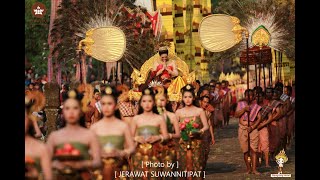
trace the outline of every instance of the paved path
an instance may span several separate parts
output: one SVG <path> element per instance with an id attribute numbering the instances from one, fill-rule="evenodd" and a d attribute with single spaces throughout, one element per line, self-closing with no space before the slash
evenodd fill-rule
<path id="1" fill-rule="evenodd" d="M 207 166 L 206 175 L 206 179 L 211 180 L 236 180 L 271 179 L 284 179 L 279 177 L 275 178 L 271 178 L 269 174 L 273 174 L 277 173 L 277 165 L 274 161 L 270 163 L 272 167 L 271 169 L 265 169 L 263 165 L 257 170 L 263 174 L 259 175 L 255 175 L 251 174 L 249 175 L 245 174 L 246 169 L 245 164 L 243 159 L 243 155 L 240 148 L 237 136 L 238 126 L 238 119 L 231 117 L 229 126 L 223 129 L 216 130 L 215 135 L 216 144 L 211 146 L 211 149 Z M 287 179 L 295 179 L 295 154 L 294 150 L 295 148 L 294 143 L 292 148 L 286 152 L 289 159 L 288 161 L 284 166 L 284 174 L 291 174 L 291 178 L 284 178 Z"/>

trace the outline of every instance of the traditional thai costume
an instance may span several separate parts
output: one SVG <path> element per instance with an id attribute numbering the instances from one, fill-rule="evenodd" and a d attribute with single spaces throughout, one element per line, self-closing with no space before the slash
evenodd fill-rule
<path id="1" fill-rule="evenodd" d="M 247 127 L 239 123 L 238 136 L 239 141 L 242 152 L 244 153 L 248 152 L 249 148 L 248 145 L 248 134 Z M 259 151 L 258 150 L 259 137 L 259 133 L 257 129 L 253 129 L 249 134 L 250 138 L 250 148 L 255 152 Z M 254 123 L 258 114 L 262 107 L 256 104 L 252 104 L 251 103 L 250 108 L 251 109 L 249 117 L 250 123 Z M 239 103 L 238 101 L 237 111 L 244 109 L 248 104 L 246 101 L 240 101 Z M 245 113 L 241 115 L 240 119 L 244 121 L 248 121 L 248 114 L 246 111 Z"/>
<path id="2" fill-rule="evenodd" d="M 206 162 L 207 162 L 210 151 L 210 146 L 212 138 L 210 132 L 210 130 L 208 130 L 204 132 L 203 136 L 203 140 L 205 153 L 204 168 L 206 167 Z M 206 110 L 205 111 L 207 118 L 208 121 L 212 121 L 211 120 L 212 113 L 210 111 Z"/>
<path id="3" fill-rule="evenodd" d="M 104 158 L 102 159 L 103 165 L 102 173 L 103 179 L 108 180 L 115 179 L 115 176 L 119 177 L 118 179 L 127 179 L 125 178 L 120 178 L 119 175 L 120 175 L 119 171 L 125 171 L 129 170 L 128 162 L 126 158 L 124 157 L 107 157 L 109 158 Z M 125 138 L 123 135 L 108 135 L 106 136 L 98 136 L 99 141 L 103 150 L 104 151 L 108 153 L 108 152 L 112 152 L 114 150 L 124 150 Z"/>
<path id="4" fill-rule="evenodd" d="M 191 138 L 189 136 L 187 141 L 182 138 L 184 137 L 180 138 L 179 143 L 179 148 L 177 154 L 177 158 L 179 161 L 179 168 L 178 166 L 179 171 L 201 171 L 201 177 L 192 179 L 203 179 L 204 162 L 205 158 L 205 148 L 203 148 L 204 144 L 203 139 L 204 138 L 199 135 Z M 190 121 L 193 125 L 193 123 L 197 123 L 199 125 L 196 129 L 200 130 L 203 126 L 201 121 L 200 116 L 194 116 L 192 117 L 184 117 L 179 119 L 179 125 L 181 128 L 181 124 L 185 124 L 186 120 L 187 122 Z M 180 131 L 183 137 L 183 135 L 184 131 L 186 131 L 186 129 L 184 129 Z"/>
<path id="5" fill-rule="evenodd" d="M 279 145 L 280 141 L 279 134 L 280 134 L 279 130 L 279 126 L 277 121 L 273 121 L 268 125 L 269 137 L 269 151 L 271 152 L 275 152 L 276 149 Z M 273 100 L 269 105 L 270 108 L 272 113 L 274 113 L 276 108 L 282 104 L 279 101 L 275 100 Z"/>
<path id="6" fill-rule="evenodd" d="M 295 110 L 294 112 L 295 104 L 295 99 L 294 97 L 290 97 L 291 109 L 292 107 L 293 111 L 292 113 L 288 115 L 288 121 L 287 125 L 288 129 L 288 134 L 293 135 L 294 133 L 295 117 Z"/>
<path id="7" fill-rule="evenodd" d="M 283 142 L 285 140 L 287 132 L 287 124 L 288 118 L 287 113 L 285 108 L 283 111 L 282 109 L 282 116 L 279 120 L 278 122 L 280 135 L 280 142 Z M 287 100 L 289 100 L 289 96 L 285 95 L 287 94 L 282 94 L 280 97 L 280 101 L 283 106 L 287 106 L 291 104 L 287 104 Z"/>
<path id="8" fill-rule="evenodd" d="M 161 158 L 163 163 L 165 163 L 165 167 L 164 165 L 163 171 L 174 171 L 176 170 L 176 166 L 173 168 L 166 166 L 167 164 L 167 162 L 174 163 L 176 164 L 177 157 L 176 156 L 177 150 L 177 146 L 178 140 L 176 139 L 168 139 L 167 141 L 163 143 L 162 149 L 163 149 Z M 174 127 L 170 120 L 169 116 L 166 116 L 166 121 L 167 129 L 168 133 L 173 134 L 175 133 Z M 176 179 L 173 177 L 167 177 L 164 179 Z"/>
<path id="9" fill-rule="evenodd" d="M 162 157 L 162 146 L 160 142 L 156 142 L 152 144 L 148 143 L 140 144 L 139 142 L 136 149 L 136 151 L 132 156 L 130 165 L 132 170 L 135 171 L 145 172 L 147 171 L 151 172 L 152 171 L 160 171 L 163 169 L 160 167 L 150 166 L 150 164 L 156 164 L 161 163 Z M 144 136 L 145 139 L 151 136 L 159 135 L 161 133 L 159 132 L 160 128 L 159 127 L 147 125 L 137 127 L 137 131 L 136 135 L 139 136 Z M 159 179 L 157 178 L 152 178 L 150 172 L 148 176 L 149 177 L 138 177 L 134 178 L 135 180 L 146 179 Z M 149 166 L 146 164 L 150 162 Z"/>
<path id="10" fill-rule="evenodd" d="M 265 126 L 259 130 L 259 143 L 258 152 L 269 152 L 269 135 L 268 126 Z M 268 120 L 268 115 L 271 111 L 273 109 L 268 109 L 269 107 L 268 105 L 269 101 L 264 99 L 263 105 L 261 109 L 261 116 L 262 120 L 261 123 L 263 123 Z"/>
<path id="11" fill-rule="evenodd" d="M 92 178 L 91 174 L 89 169 L 85 168 L 84 169 L 76 170 L 68 167 L 61 171 L 60 170 L 56 170 L 55 173 L 56 178 L 53 179 L 66 180 L 91 180 Z M 86 144 L 85 144 L 78 142 L 68 142 L 68 144 L 72 145 L 73 148 L 81 152 L 79 156 L 76 156 L 68 155 L 68 157 L 64 157 L 62 160 L 61 157 L 54 156 L 54 160 L 63 161 L 79 161 L 88 160 L 90 159 L 89 150 L 89 146 Z M 55 151 L 53 152 L 57 152 L 58 149 L 62 149 L 66 143 L 62 143 L 55 146 Z"/>

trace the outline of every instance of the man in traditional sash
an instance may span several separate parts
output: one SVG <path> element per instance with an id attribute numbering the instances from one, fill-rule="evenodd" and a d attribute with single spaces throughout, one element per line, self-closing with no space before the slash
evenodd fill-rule
<path id="1" fill-rule="evenodd" d="M 248 173 L 260 174 L 256 169 L 257 162 L 257 158 L 256 154 L 258 150 L 259 138 L 259 133 L 257 129 L 257 127 L 259 124 L 261 120 L 260 109 L 261 111 L 261 106 L 252 103 L 253 95 L 253 91 L 249 89 L 245 91 L 245 99 L 241 101 L 239 101 L 236 109 L 235 116 L 237 118 L 239 118 L 239 123 L 238 136 L 241 149 L 244 154 L 244 158 L 247 169 L 247 173 L 250 174 Z M 250 156 L 252 163 L 252 169 L 248 158 L 250 152 Z M 250 126 L 248 128 L 248 118 L 250 122 Z M 248 143 L 248 133 L 250 138 L 249 137 L 250 142 Z M 250 148 L 249 150 L 249 146 L 248 144 L 250 144 Z"/>
<path id="2" fill-rule="evenodd" d="M 287 114 L 288 118 L 287 125 L 287 147 L 288 149 L 291 145 L 291 143 L 294 132 L 295 110 L 295 99 L 292 95 L 292 87 L 290 86 L 286 86 L 284 89 L 284 93 L 289 96 L 290 103 L 290 107 L 288 112 Z"/>
<path id="3" fill-rule="evenodd" d="M 280 95 L 280 91 L 279 91 L 275 89 L 274 88 L 272 98 L 269 102 L 268 109 L 266 109 L 265 115 L 271 112 L 272 116 L 272 118 L 267 117 L 269 119 L 260 126 L 267 125 L 268 125 L 269 139 L 269 153 L 270 153 L 272 157 L 274 157 L 276 149 L 277 148 L 278 148 L 280 142 L 279 133 L 279 126 L 277 122 L 281 117 L 281 103 L 279 100 Z M 269 98 L 268 94 L 267 97 Z"/>
<path id="4" fill-rule="evenodd" d="M 223 107 L 223 99 L 226 93 L 226 91 L 222 90 L 221 87 L 221 83 L 217 81 L 213 95 L 214 96 L 213 101 L 214 109 L 215 107 L 214 114 L 214 123 L 215 127 L 220 128 L 220 127 L 222 128 L 224 124 Z"/>
<path id="5" fill-rule="evenodd" d="M 212 112 L 211 113 L 208 109 L 210 99 L 209 96 L 205 95 L 206 96 L 201 96 L 200 101 L 200 106 L 205 112 L 208 122 L 209 128 L 209 132 L 208 130 L 204 132 L 203 137 L 205 153 L 205 161 L 204 165 L 206 165 L 210 151 L 210 145 L 213 144 L 211 145 L 215 144 L 214 132 L 214 128 L 211 120 Z"/>
<path id="6" fill-rule="evenodd" d="M 259 130 L 259 146 L 258 150 L 259 154 L 259 163 L 261 164 L 262 153 L 264 155 L 265 165 L 268 169 L 270 167 L 269 162 L 269 134 L 267 126 L 268 126 L 267 121 L 271 119 L 272 119 L 272 108 L 268 106 L 270 99 L 271 101 L 272 95 L 272 88 L 268 88 L 267 90 L 266 88 L 266 94 L 267 94 L 264 99 L 263 94 L 263 92 L 258 92 L 257 97 L 256 96 L 258 105 L 262 106 L 261 113 L 261 123 L 259 124 L 257 129 Z"/>
<path id="7" fill-rule="evenodd" d="M 230 90 L 231 90 L 228 86 L 228 81 L 224 81 L 226 80 L 222 81 L 221 85 L 222 91 L 223 89 L 226 93 L 223 98 L 223 108 L 224 122 L 224 126 L 228 125 L 229 124 L 230 114 L 231 94 Z"/>
<path id="8" fill-rule="evenodd" d="M 290 106 L 291 106 L 290 98 L 287 94 L 283 93 L 282 89 L 277 89 L 280 91 L 281 95 L 279 99 L 282 104 L 281 113 L 282 115 L 279 121 L 278 122 L 279 126 L 280 138 L 280 149 L 286 149 L 287 141 L 287 136 L 288 132 L 287 131 L 288 113 L 291 108 Z"/>

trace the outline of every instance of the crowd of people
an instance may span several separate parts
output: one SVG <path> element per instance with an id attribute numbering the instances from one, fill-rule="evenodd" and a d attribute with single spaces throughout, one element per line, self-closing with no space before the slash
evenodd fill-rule
<path id="1" fill-rule="evenodd" d="M 269 161 L 281 150 L 290 147 L 294 134 L 294 104 L 293 87 L 277 83 L 274 88 L 269 87 L 264 90 L 258 86 L 253 89 L 247 89 L 242 97 L 238 95 L 240 91 L 225 80 L 220 82 L 213 80 L 206 84 L 201 85 L 200 81 L 196 81 L 181 88 L 182 97 L 181 101 L 170 101 L 168 94 L 171 85 L 178 82 L 176 67 L 173 61 L 168 61 L 168 50 L 159 51 L 160 59 L 155 66 L 148 81 L 157 79 L 163 83 L 155 86 L 140 88 L 141 96 L 138 98 L 131 95 L 129 87 L 124 84 L 81 84 L 73 90 L 66 84 L 62 84 L 60 92 L 60 109 L 56 122 L 56 130 L 48 134 L 46 129 L 45 100 L 43 86 L 47 81 L 46 76 L 35 78 L 32 69 L 26 71 L 26 84 L 25 149 L 26 177 L 30 179 L 42 176 L 46 179 L 113 179 L 117 178 L 123 179 L 203 179 L 211 145 L 215 144 L 214 132 L 218 129 L 223 129 L 229 125 L 230 117 L 239 118 L 239 125 L 238 136 L 248 173 L 260 174 L 256 168 L 264 160 L 266 167 L 270 167 Z M 166 171 L 168 174 L 159 174 Z"/>
<path id="2" fill-rule="evenodd" d="M 220 83 L 214 81 L 201 87 L 196 84 L 194 86 L 189 84 L 183 87 L 183 98 L 181 102 L 170 102 L 165 88 L 161 86 L 143 89 L 140 100 L 132 99 L 129 94 L 129 88 L 125 85 L 112 86 L 101 84 L 96 90 L 91 84 L 82 84 L 76 89 L 70 89 L 66 86 L 62 87 L 60 98 L 62 111 L 57 121 L 57 131 L 52 132 L 46 140 L 47 155 L 51 160 L 51 170 L 44 171 L 48 162 L 41 161 L 37 166 L 39 171 L 48 179 L 53 176 L 60 179 L 71 174 L 77 174 L 83 178 L 94 176 L 101 176 L 105 179 L 112 179 L 116 172 L 127 170 L 144 172 L 149 171 L 162 171 L 173 172 L 177 171 L 204 172 L 210 149 L 210 145 L 215 143 L 214 136 L 214 127 L 223 127 L 228 125 L 228 118 L 223 117 L 231 111 L 226 111 L 226 107 L 231 107 L 226 102 L 228 98 L 227 82 Z M 34 125 L 30 126 L 30 122 L 37 122 L 38 116 L 34 116 L 38 109 L 42 111 L 44 106 L 35 102 L 44 100 L 35 95 L 36 90 L 26 90 L 27 101 L 26 108 L 26 135 L 28 139 L 37 138 Z M 82 160 L 70 161 L 61 160 L 58 155 L 64 147 L 68 148 L 72 147 L 80 152 Z M 179 161 L 179 166 L 175 168 L 167 167 L 149 167 L 143 164 L 147 162 L 156 164 L 160 162 L 173 164 Z M 41 154 L 29 154 L 27 142 L 26 146 L 26 157 L 37 159 L 42 158 Z M 38 173 L 29 170 L 27 174 L 31 176 Z"/>
<path id="3" fill-rule="evenodd" d="M 43 123 L 44 94 L 38 89 L 26 89 L 26 143 L 26 163 L 33 162 L 34 166 L 27 166 L 26 177 L 36 177 L 41 173 L 47 179 L 68 179 L 68 177 L 80 177 L 84 179 L 97 178 L 112 179 L 117 175 L 121 176 L 123 171 L 137 171 L 141 172 L 154 171 L 161 171 L 172 172 L 179 171 L 204 172 L 210 149 L 210 145 L 215 144 L 214 130 L 228 126 L 230 117 L 239 118 L 239 141 L 247 168 L 248 173 L 260 174 L 256 169 L 258 163 L 263 159 L 267 168 L 270 166 L 269 161 L 277 152 L 290 146 L 294 133 L 294 99 L 291 86 L 284 86 L 280 82 L 273 88 L 269 87 L 264 91 L 259 87 L 245 91 L 244 99 L 236 100 L 226 81 L 221 82 L 211 81 L 201 87 L 198 81 L 192 85 L 188 84 L 182 90 L 182 102 L 170 102 L 165 88 L 161 86 L 143 89 L 140 100 L 136 100 L 130 97 L 129 88 L 125 85 L 112 86 L 101 84 L 98 88 L 88 84 L 82 84 L 76 89 L 69 90 L 68 86 L 63 86 L 60 92 L 61 108 L 60 114 L 57 120 L 57 131 L 52 132 L 46 140 L 46 146 L 34 138 L 43 138 L 44 133 L 39 124 Z M 175 168 L 154 166 L 143 164 L 174 163 L 178 161 L 179 166 Z M 61 158 L 61 154 L 65 155 L 63 149 L 69 149 L 70 157 Z M 71 155 L 82 156 L 78 159 L 71 156 Z M 251 136 L 248 141 L 248 132 Z M 247 142 L 250 141 L 250 148 Z M 195 176 L 190 179 L 197 179 Z M 199 179 L 204 178 L 199 175 Z"/>
<path id="4" fill-rule="evenodd" d="M 247 89 L 245 92 L 245 98 L 239 101 L 235 113 L 235 117 L 239 118 L 239 123 L 238 136 L 241 149 L 244 154 L 244 159 L 247 169 L 247 173 L 261 174 L 256 170 L 257 164 L 261 164 L 263 158 L 265 162 L 265 167 L 270 167 L 269 161 L 275 159 L 275 155 L 281 151 L 279 150 L 285 150 L 291 147 L 292 141 L 294 137 L 295 117 L 295 99 L 292 95 L 293 90 L 291 86 L 286 86 L 284 87 L 282 83 L 276 83 L 275 88 L 269 87 L 264 90 L 260 87 L 256 87 L 253 89 Z"/>

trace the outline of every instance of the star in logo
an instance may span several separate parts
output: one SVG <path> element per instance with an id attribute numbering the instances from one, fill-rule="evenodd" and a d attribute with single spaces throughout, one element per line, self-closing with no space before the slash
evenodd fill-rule
<path id="1" fill-rule="evenodd" d="M 47 10 L 46 9 L 45 5 L 39 2 L 37 2 L 33 4 L 31 8 L 32 12 L 32 15 L 37 18 L 43 18 L 45 15 Z"/>
<path id="2" fill-rule="evenodd" d="M 44 10 L 45 9 L 41 9 L 40 6 L 37 6 L 37 9 L 34 9 L 35 16 L 36 15 L 42 15 L 42 14 Z"/>

